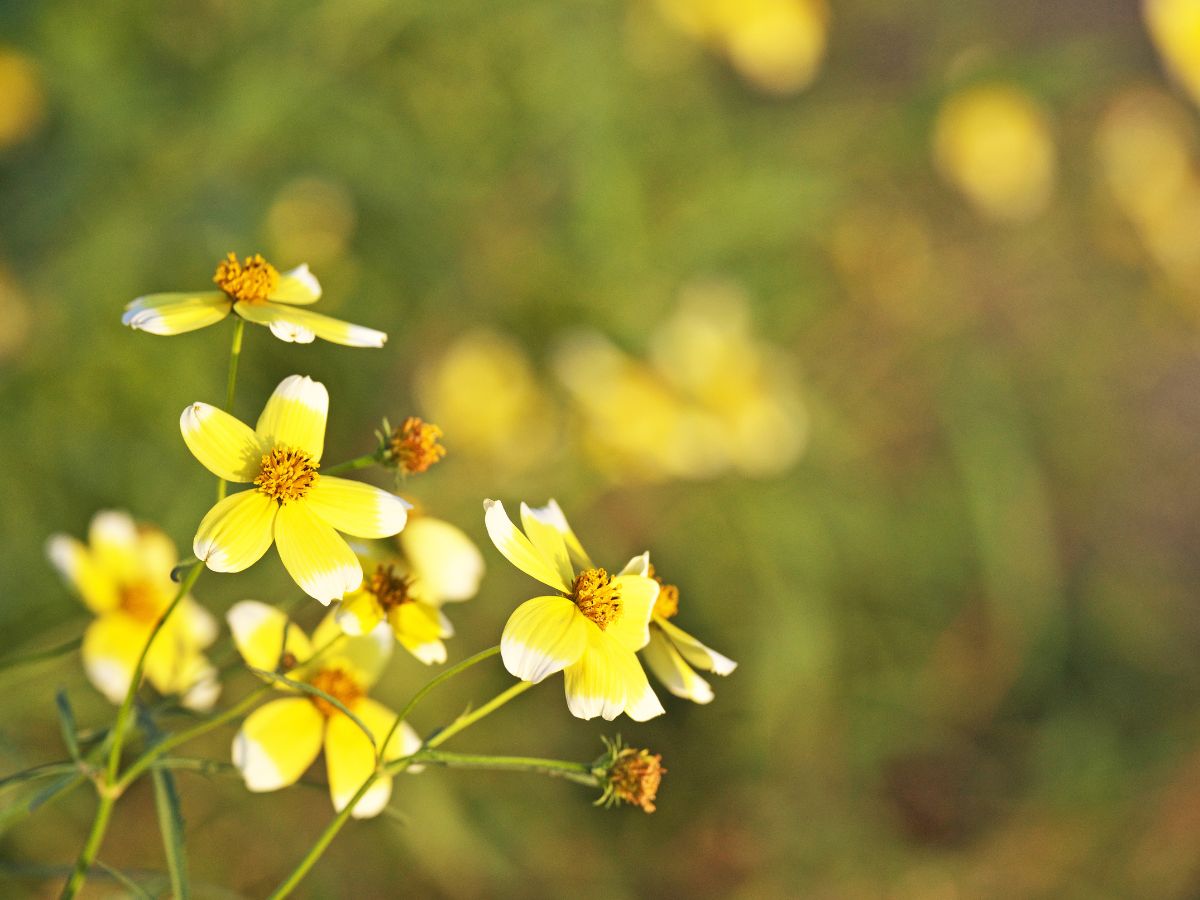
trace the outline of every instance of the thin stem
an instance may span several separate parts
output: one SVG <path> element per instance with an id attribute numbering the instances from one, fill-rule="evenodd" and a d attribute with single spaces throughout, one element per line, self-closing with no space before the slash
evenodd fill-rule
<path id="1" fill-rule="evenodd" d="M 89 832 L 83 847 L 62 893 L 63 900 L 69 900 L 74 897 L 82 887 L 88 872 L 97 855 L 101 843 L 104 837 L 116 798 L 114 795 L 101 794 L 99 804 Z"/>
<path id="2" fill-rule="evenodd" d="M 234 329 L 232 339 L 228 372 L 225 406 L 225 411 L 232 414 L 238 370 L 245 326 L 245 320 L 235 314 L 234 318 Z M 226 496 L 227 484 L 223 479 L 218 479 L 217 498 L 219 502 Z"/>
<path id="3" fill-rule="evenodd" d="M 540 758 L 461 754 L 426 749 L 417 752 L 411 760 L 411 764 L 429 764 L 452 768 L 466 768 L 505 771 L 524 771 L 562 778 L 591 787 L 600 787 L 600 780 L 590 764 Z"/>
<path id="4" fill-rule="evenodd" d="M 323 467 L 320 473 L 328 475 L 334 474 L 366 468 L 376 464 L 379 462 L 375 453 L 365 455 L 328 467 Z"/>
<path id="5" fill-rule="evenodd" d="M 425 742 L 424 747 L 431 749 L 436 748 L 457 734 L 534 686 L 533 682 L 520 681 L 510 687 L 482 706 L 477 709 L 459 716 L 456 720 Z"/>

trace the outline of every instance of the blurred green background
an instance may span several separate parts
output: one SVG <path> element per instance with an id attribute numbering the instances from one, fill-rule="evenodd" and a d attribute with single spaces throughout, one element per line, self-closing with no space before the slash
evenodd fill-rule
<path id="1" fill-rule="evenodd" d="M 656 814 L 592 809 L 585 789 L 532 776 L 434 771 L 399 781 L 392 805 L 402 816 L 352 824 L 301 888 L 300 896 L 560 897 L 1195 897 L 1200 887 L 1200 618 L 1196 601 L 1200 438 L 1200 25 L 1196 2 L 854 2 L 698 0 L 354 2 L 133 2 L 105 10 L 74 0 L 0 6 L 0 651 L 32 649 L 76 636 L 89 619 L 44 560 L 42 542 L 54 530 L 82 535 L 95 509 L 126 508 L 187 545 L 214 488 L 178 437 L 179 410 L 223 396 L 229 324 L 168 340 L 121 327 L 122 305 L 143 292 L 205 288 L 225 252 L 263 253 L 282 268 L 308 261 L 326 286 L 319 310 L 389 331 L 384 351 L 286 345 L 250 325 L 235 413 L 250 419 L 282 376 L 309 373 L 331 389 L 328 461 L 370 451 L 379 418 L 421 414 L 446 429 L 447 461 L 409 484 L 413 499 L 472 534 L 490 564 L 480 596 L 453 609 L 452 660 L 490 645 L 532 585 L 486 545 L 480 500 L 559 499 L 594 556 L 612 565 L 645 548 L 683 594 L 679 624 L 741 663 L 705 708 L 663 695 L 669 714 L 644 725 L 572 719 L 557 677 L 456 741 L 455 749 L 592 759 L 604 733 L 655 749 L 668 767 Z M 332 812 L 322 789 L 249 796 L 237 781 L 179 774 L 197 894 L 260 897 L 292 866 Z M 82 726 L 102 726 L 112 711 L 69 657 L 0 674 L 0 771 L 64 757 L 52 706 L 55 689 L 67 687 Z M 50 897 L 81 843 L 95 800 L 83 789 L 0 836 L 0 891 Z M 100 859 L 138 875 L 164 870 L 151 793 L 143 786 L 123 800 Z M 195 595 L 218 614 L 239 599 L 297 600 L 273 553 L 244 576 L 202 576 Z M 467 675 L 414 718 L 427 731 L 508 683 L 498 663 Z M 398 706 L 430 673 L 400 652 L 377 695 Z M 193 750 L 226 759 L 228 732 Z M 224 689 L 234 699 L 252 684 L 238 675 Z M 95 878 L 94 897 L 120 892 Z"/>

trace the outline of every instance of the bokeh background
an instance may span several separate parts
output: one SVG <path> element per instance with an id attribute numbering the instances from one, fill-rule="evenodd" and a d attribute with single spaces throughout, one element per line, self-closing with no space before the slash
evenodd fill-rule
<path id="1" fill-rule="evenodd" d="M 223 395 L 229 325 L 167 340 L 121 328 L 121 306 L 140 293 L 205 287 L 224 252 L 262 252 L 283 267 L 308 261 L 327 288 L 321 310 L 389 331 L 385 351 L 285 345 L 251 325 L 235 412 L 251 418 L 279 378 L 296 371 L 324 380 L 333 397 L 327 460 L 369 452 L 378 419 L 419 413 L 444 427 L 449 458 L 410 485 L 411 496 L 479 541 L 490 565 L 480 597 L 453 610 L 452 660 L 489 645 L 531 585 L 485 544 L 480 499 L 559 499 L 595 556 L 613 563 L 645 548 L 683 593 L 679 623 L 741 663 L 706 708 L 667 698 L 668 715 L 645 725 L 575 721 L 555 679 L 455 742 L 456 749 L 592 759 L 607 733 L 656 749 L 669 767 L 657 813 L 594 810 L 584 789 L 531 776 L 434 771 L 399 783 L 390 816 L 350 826 L 301 889 L 300 896 L 885 898 L 1194 897 L 1200 890 L 1200 467 L 1200 4 L 1190 0 L 1137 3 L 757 0 L 134 2 L 103 11 L 76 0 L 0 6 L 0 650 L 14 654 L 72 638 L 89 619 L 44 561 L 42 543 L 53 530 L 81 534 L 95 509 L 125 507 L 186 545 L 213 491 L 176 431 L 181 408 Z M 179 775 L 198 896 L 261 896 L 289 869 L 331 814 L 322 789 L 248 796 L 235 779 Z M 69 656 L 0 673 L 0 770 L 62 758 L 52 695 L 65 686 L 83 726 L 101 726 L 112 713 Z M 0 892 L 50 896 L 81 842 L 95 800 L 83 789 L 0 835 Z M 123 799 L 101 859 L 161 888 L 163 864 L 149 791 Z M 244 576 L 204 576 L 195 595 L 218 613 L 242 597 L 297 602 L 273 554 Z M 508 683 L 498 665 L 474 671 L 416 715 L 426 731 Z M 399 705 L 429 673 L 398 654 L 378 694 Z M 192 749 L 225 759 L 228 732 Z M 233 676 L 225 696 L 241 696 L 252 680 Z M 98 877 L 94 896 L 121 893 Z"/>

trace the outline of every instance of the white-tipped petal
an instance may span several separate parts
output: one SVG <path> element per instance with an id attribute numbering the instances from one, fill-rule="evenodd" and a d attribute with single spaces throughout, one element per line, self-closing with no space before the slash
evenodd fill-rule
<path id="1" fill-rule="evenodd" d="M 372 485 L 332 476 L 319 476 L 304 499 L 309 508 L 337 530 L 357 537 L 373 539 L 391 537 L 404 529 L 411 504 L 394 494 Z"/>
<path id="2" fill-rule="evenodd" d="M 694 667 L 720 675 L 727 675 L 736 669 L 737 663 L 703 644 L 691 635 L 664 619 L 659 618 L 655 620 L 666 636 L 678 650 L 685 660 Z"/>
<path id="3" fill-rule="evenodd" d="M 304 451 L 316 462 L 322 457 L 329 402 L 329 395 L 324 385 L 306 376 L 292 375 L 282 381 L 270 397 L 256 425 L 256 431 L 266 448 L 283 447 Z"/>
<path id="4" fill-rule="evenodd" d="M 122 324 L 137 330 L 164 336 L 175 335 L 192 331 L 217 323 L 229 315 L 232 304 L 222 292 L 205 292 L 200 294 L 178 293 L 166 293 L 147 295 L 136 299 L 128 304 L 122 317 Z"/>
<path id="5" fill-rule="evenodd" d="M 218 477 L 231 482 L 246 483 L 253 481 L 260 469 L 262 456 L 267 449 L 253 429 L 228 413 L 206 403 L 197 402 L 188 406 L 181 415 L 180 426 L 185 443 L 199 462 Z"/>
<path id="6" fill-rule="evenodd" d="M 563 597 L 547 597 L 535 598 L 522 603 L 511 615 L 504 629 L 501 641 L 501 655 L 507 670 L 520 679 L 536 683 L 548 676 L 577 662 L 588 646 L 588 632 L 597 629 L 580 613 L 571 601 Z"/>
<path id="7" fill-rule="evenodd" d="M 279 283 L 268 299 L 277 303 L 297 305 L 306 305 L 316 302 L 322 296 L 322 288 L 317 278 L 310 270 L 307 264 L 303 264 L 280 274 Z"/>
<path id="8" fill-rule="evenodd" d="M 259 560 L 270 546 L 273 538 L 273 525 L 278 507 L 275 502 L 259 491 L 253 489 L 233 494 L 218 502 L 202 519 L 193 543 L 193 553 L 212 570 L 218 572 L 236 572 L 244 570 Z"/>
<path id="9" fill-rule="evenodd" d="M 280 558 L 288 572 L 300 587 L 313 598 L 326 605 L 359 587 L 363 579 L 361 564 L 344 539 L 303 501 L 285 504 L 280 508 L 274 524 L 275 541 Z"/>
<path id="10" fill-rule="evenodd" d="M 650 641 L 642 651 L 643 659 L 650 670 L 671 694 L 701 704 L 707 704 L 713 700 L 714 694 L 711 686 L 692 669 L 663 634 L 661 630 L 656 626 L 651 629 Z"/>
<path id="11" fill-rule="evenodd" d="M 316 758 L 320 751 L 325 725 L 324 717 L 308 697 L 293 697 L 270 701 L 251 713 L 235 736 L 232 746 L 232 761 L 242 774 L 247 788 L 254 792 L 273 791 L 295 783 Z"/>
<path id="12" fill-rule="evenodd" d="M 385 332 L 346 322 L 300 307 L 269 302 L 250 303 L 240 302 L 234 306 L 235 312 L 246 320 L 269 326 L 277 336 L 281 336 L 279 327 L 285 335 L 292 329 L 299 329 L 328 341 L 346 346 L 372 348 L 382 348 L 388 339 Z"/>
<path id="13" fill-rule="evenodd" d="M 565 669 L 564 689 L 569 710 L 575 716 L 585 720 L 600 716 L 609 721 L 613 720 L 626 709 L 626 667 L 620 654 L 628 652 L 609 639 L 597 628 L 589 628 L 587 648 L 579 660 Z"/>
<path id="14" fill-rule="evenodd" d="M 566 593 L 570 591 L 570 586 L 556 569 L 552 561 L 543 558 L 528 538 L 517 529 L 508 516 L 501 501 L 484 500 L 485 523 L 489 536 L 498 550 L 516 567 L 530 576 L 555 589 Z"/>

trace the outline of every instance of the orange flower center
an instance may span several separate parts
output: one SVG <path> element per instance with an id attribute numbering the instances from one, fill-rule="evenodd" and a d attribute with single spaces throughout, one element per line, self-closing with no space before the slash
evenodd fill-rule
<path id="1" fill-rule="evenodd" d="M 279 282 L 279 272 L 259 254 L 247 258 L 241 263 L 232 251 L 217 267 L 213 280 L 221 290 L 235 300 L 249 302 L 259 302 L 267 300 L 277 287 Z"/>
<path id="2" fill-rule="evenodd" d="M 280 447 L 276 447 L 262 457 L 259 474 L 254 480 L 257 489 L 281 504 L 302 499 L 319 477 L 316 471 L 320 467 L 306 452 Z"/>
<path id="3" fill-rule="evenodd" d="M 661 754 L 650 754 L 648 750 L 638 750 L 627 748 L 619 753 L 610 770 L 609 777 L 612 793 L 624 802 L 641 807 L 647 813 L 653 813 L 656 808 L 654 801 L 661 783 L 662 776 L 667 770 L 661 764 Z"/>
<path id="4" fill-rule="evenodd" d="M 425 422 L 418 417 L 411 416 L 392 432 L 388 448 L 389 454 L 399 469 L 408 475 L 424 472 L 443 458 L 446 454 L 446 449 L 438 442 L 443 433 L 437 425 Z"/>
<path id="5" fill-rule="evenodd" d="M 618 587 L 603 568 L 583 570 L 576 578 L 572 589 L 571 598 L 582 613 L 603 630 L 620 618 L 622 607 Z"/>
<path id="6" fill-rule="evenodd" d="M 150 584 L 142 582 L 122 586 L 120 593 L 120 608 L 132 617 L 145 622 L 153 622 L 157 620 L 161 609 L 160 595 Z"/>
<path id="7" fill-rule="evenodd" d="M 409 592 L 413 580 L 407 576 L 402 576 L 395 573 L 393 564 L 378 565 L 375 572 L 368 580 L 366 584 L 366 590 L 375 596 L 381 606 L 386 610 L 390 610 L 405 603 L 414 601 Z"/>
<path id="8" fill-rule="evenodd" d="M 364 691 L 355 677 L 341 668 L 329 668 L 320 670 L 310 681 L 311 685 L 338 701 L 347 708 L 351 708 L 352 704 L 364 695 Z M 340 709 L 323 697 L 311 696 L 310 698 L 318 710 L 327 718 Z"/>
<path id="9" fill-rule="evenodd" d="M 679 606 L 679 590 L 677 586 L 670 584 L 665 584 L 656 572 L 652 564 L 647 574 L 661 586 L 652 611 L 652 616 L 669 619 L 677 615 Z"/>

